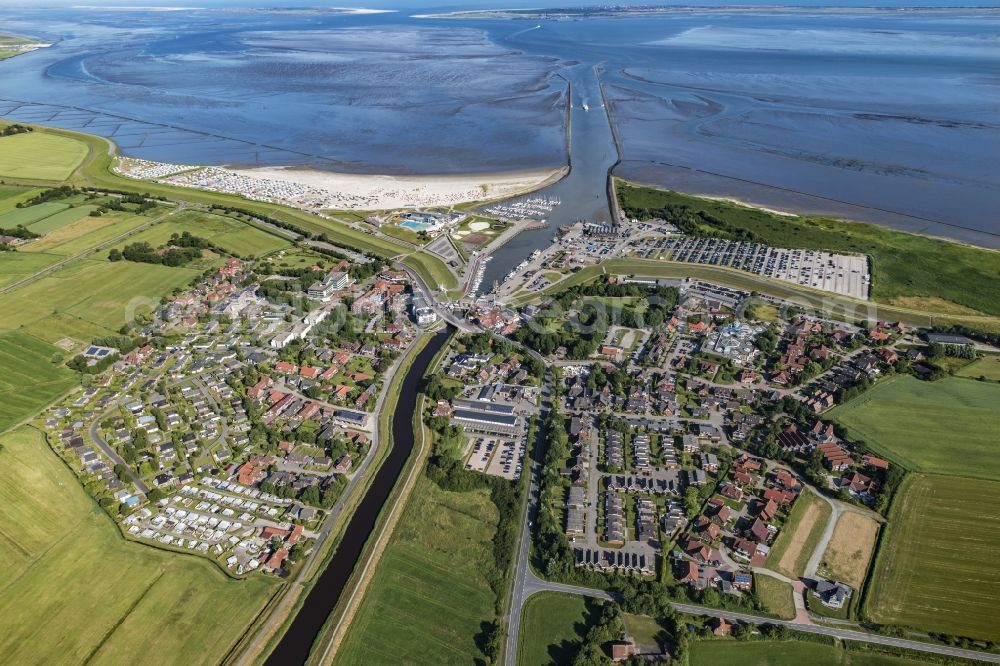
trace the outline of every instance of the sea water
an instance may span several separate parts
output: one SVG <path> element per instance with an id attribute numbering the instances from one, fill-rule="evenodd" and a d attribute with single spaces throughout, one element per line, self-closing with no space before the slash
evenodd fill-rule
<path id="1" fill-rule="evenodd" d="M 739 198 L 773 207 L 837 215 L 994 246 L 999 244 L 1000 19 L 995 11 L 962 9 L 923 11 L 693 10 L 662 15 L 511 19 L 414 18 L 419 11 L 364 15 L 236 9 L 128 12 L 81 9 L 10 10 L 3 30 L 39 36 L 55 46 L 0 62 L 0 116 L 87 131 L 116 139 L 125 154 L 180 163 L 263 165 L 290 164 L 365 173 L 457 173 L 557 167 L 571 159 L 573 171 L 554 193 L 563 201 L 555 220 L 606 216 L 605 176 L 619 157 L 605 113 L 617 129 L 621 153 L 615 174 L 684 191 Z M 506 253 L 524 252 L 552 237 L 551 230 L 511 242 Z M 573 104 L 572 140 L 567 142 L 565 119 Z"/>

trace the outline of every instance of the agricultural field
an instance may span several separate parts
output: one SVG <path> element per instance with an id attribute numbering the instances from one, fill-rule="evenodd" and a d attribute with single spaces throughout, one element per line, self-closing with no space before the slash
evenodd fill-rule
<path id="1" fill-rule="evenodd" d="M 525 604 L 522 616 L 518 663 L 528 666 L 544 666 L 571 663 L 588 630 L 597 622 L 598 611 L 586 597 L 554 592 L 543 592 L 531 596 Z"/>
<path id="2" fill-rule="evenodd" d="M 794 618 L 796 614 L 793 596 L 794 592 L 790 584 L 769 576 L 759 574 L 754 576 L 754 584 L 756 593 L 766 611 L 781 619 L 788 620 Z"/>
<path id="3" fill-rule="evenodd" d="M 93 205 L 78 206 L 71 207 L 46 217 L 27 226 L 32 232 L 43 235 L 52 232 L 89 216 L 92 211 L 97 210 L 98 207 Z M 24 210 L 32 210 L 35 206 L 32 207 Z"/>
<path id="4" fill-rule="evenodd" d="M 1000 253 L 971 246 L 897 231 L 876 225 L 818 217 L 779 215 L 760 209 L 663 190 L 634 186 L 619 180 L 617 186 L 620 201 L 627 214 L 643 219 L 659 216 L 670 221 L 683 206 L 688 214 L 702 213 L 722 221 L 721 225 L 709 226 L 707 222 L 699 223 L 705 232 L 724 237 L 737 231 L 749 231 L 763 242 L 778 247 L 817 249 L 870 256 L 874 265 L 872 295 L 877 302 L 912 307 L 916 301 L 929 310 L 938 311 L 941 304 L 953 312 L 957 304 L 964 313 L 978 312 L 1000 316 L 1000 300 L 995 297 L 1000 291 Z"/>
<path id="5" fill-rule="evenodd" d="M 482 623 L 492 620 L 495 597 L 481 571 L 482 561 L 492 561 L 491 545 L 497 514 L 486 490 L 462 493 L 443 491 L 421 474 L 413 490 L 404 512 L 378 565 L 373 579 L 335 660 L 342 664 L 407 662 L 411 663 L 466 664 L 485 659 L 475 640 L 482 631 Z"/>
<path id="6" fill-rule="evenodd" d="M 71 473 L 48 448 L 37 430 L 22 428 L 0 437 L 0 539 L 5 545 L 9 564 L 0 573 L 0 648 L 9 662 L 27 664 L 72 663 L 119 664 L 130 654 L 155 654 L 157 664 L 217 664 L 253 620 L 282 583 L 259 575 L 243 581 L 229 579 L 216 566 L 198 558 L 188 557 L 125 541 L 105 513 L 87 496 Z"/>
<path id="7" fill-rule="evenodd" d="M 150 217 L 128 212 L 116 212 L 97 217 L 86 216 L 52 231 L 20 248 L 19 252 L 29 253 L 40 252 L 58 254 L 65 257 L 75 255 L 86 251 L 143 225 L 150 221 Z"/>
<path id="8" fill-rule="evenodd" d="M 1000 382 L 1000 355 L 993 355 L 985 356 L 963 367 L 956 372 L 957 376 L 977 379 L 982 378 L 989 381 Z"/>
<path id="9" fill-rule="evenodd" d="M 863 584 L 876 543 L 879 529 L 879 525 L 873 518 L 851 511 L 842 514 L 838 520 L 830 541 L 822 557 L 817 572 L 822 576 L 847 583 L 857 592 Z"/>
<path id="10" fill-rule="evenodd" d="M 23 208 L 17 208 L 0 215 L 0 228 L 11 228 L 19 226 L 29 226 L 57 213 L 67 210 L 69 206 L 66 202 L 50 201 Z"/>
<path id="11" fill-rule="evenodd" d="M 857 398 L 831 411 L 829 416 L 847 427 L 851 438 L 864 440 L 872 449 L 912 470 L 1000 480 L 1000 440 L 996 437 L 1000 429 L 1000 386 L 951 376 L 935 382 L 922 382 L 910 376 L 897 376 L 877 385 Z"/>
<path id="12" fill-rule="evenodd" d="M 70 389 L 76 382 L 75 374 L 60 364 L 51 363 L 53 355 L 59 351 L 56 347 L 21 332 L 0 333 L 0 432 L 31 416 Z"/>
<path id="13" fill-rule="evenodd" d="M 1000 640 L 1000 609 L 995 602 L 1000 596 L 1000 572 L 990 562 L 1000 546 L 1000 482 L 935 475 L 910 474 L 897 492 L 876 561 L 866 601 L 867 614 L 876 622 L 911 626 L 919 629 L 996 641 Z"/>
<path id="14" fill-rule="evenodd" d="M 831 506 L 813 492 L 803 491 L 797 499 L 768 556 L 767 566 L 791 578 L 797 578 L 802 576 L 808 561 L 819 541 L 832 513 Z"/>
<path id="15" fill-rule="evenodd" d="M 62 259 L 62 256 L 53 254 L 18 251 L 0 253 L 0 288 L 5 286 L 34 273 Z"/>
<path id="16" fill-rule="evenodd" d="M 0 323 L 0 332 L 39 325 L 55 315 L 66 315 L 83 320 L 81 335 L 70 334 L 74 339 L 89 338 L 97 327 L 103 330 L 104 335 L 114 333 L 137 312 L 148 311 L 157 305 L 162 296 L 188 283 L 199 274 L 195 270 L 125 262 L 112 263 L 87 259 L 76 262 L 8 293 L 0 294 L 0 312 L 5 313 Z"/>
<path id="17" fill-rule="evenodd" d="M 730 640 L 704 640 L 690 643 L 689 666 L 800 666 L 805 663 L 814 666 L 918 666 L 922 661 L 864 651 L 855 651 L 828 644 L 800 641 L 753 641 L 749 642 Z"/>
<path id="18" fill-rule="evenodd" d="M 192 234 L 206 239 L 223 249 L 242 257 L 258 256 L 291 247 L 291 243 L 287 240 L 261 230 L 248 223 L 238 221 L 228 217 L 192 211 L 185 211 L 169 218 L 133 236 L 115 247 L 121 249 L 124 245 L 139 242 L 147 242 L 156 247 L 166 243 L 173 234 L 180 234 L 186 231 Z"/>
<path id="19" fill-rule="evenodd" d="M 45 188 L 37 188 L 0 184 L 0 215 L 5 214 L 11 211 L 17 210 L 17 204 L 24 202 L 42 192 Z"/>
<path id="20" fill-rule="evenodd" d="M 51 133 L 37 131 L 29 133 L 0 137 L 0 177 L 52 181 L 62 181 L 68 179 L 81 163 L 89 150 L 85 143 L 68 137 Z"/>

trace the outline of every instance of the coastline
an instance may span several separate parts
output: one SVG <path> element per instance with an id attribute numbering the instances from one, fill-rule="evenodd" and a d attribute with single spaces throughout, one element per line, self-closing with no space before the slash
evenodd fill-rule
<path id="1" fill-rule="evenodd" d="M 235 173 L 250 177 L 291 183 L 331 192 L 331 205 L 323 207 L 335 210 L 381 210 L 399 208 L 421 208 L 457 205 L 474 201 L 508 198 L 544 187 L 564 175 L 564 168 L 525 170 L 476 174 L 412 175 L 383 175 L 353 174 L 298 167 L 255 167 L 243 169 L 230 169 Z M 356 204 L 359 198 L 369 203 Z"/>
<path id="2" fill-rule="evenodd" d="M 401 209 L 447 208 L 465 204 L 511 198 L 543 188 L 565 177 L 569 170 L 567 166 L 553 168 L 474 174 L 413 175 L 380 175 L 343 173 L 296 166 L 242 167 L 178 165 L 120 156 L 115 170 L 118 174 L 131 178 L 243 196 L 247 199 L 280 203 L 308 210 L 353 211 L 371 211 Z"/>
<path id="3" fill-rule="evenodd" d="M 783 190 L 773 186 L 745 182 L 739 195 L 722 186 L 716 187 L 688 181 L 667 183 L 657 179 L 651 179 L 633 174 L 623 175 L 613 174 L 613 178 L 635 186 L 672 191 L 697 198 L 728 203 L 773 214 L 791 219 L 807 217 L 827 218 L 851 224 L 871 225 L 897 232 L 994 252 L 1000 251 L 1000 234 L 993 232 L 930 219 L 918 218 L 908 214 L 877 209 L 861 204 L 835 200 L 807 193 Z M 784 201 L 784 205 L 760 203 L 755 200 L 759 193 L 776 190 L 781 194 L 787 194 L 801 199 Z M 804 200 L 811 200 L 831 204 L 830 209 Z M 847 208 L 856 209 L 853 214 Z"/>

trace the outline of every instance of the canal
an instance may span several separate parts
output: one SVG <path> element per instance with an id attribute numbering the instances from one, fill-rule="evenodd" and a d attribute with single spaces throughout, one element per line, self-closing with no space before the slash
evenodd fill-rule
<path id="1" fill-rule="evenodd" d="M 570 116 L 570 172 L 566 177 L 533 195 L 558 199 L 562 203 L 552 210 L 547 219 L 549 227 L 523 231 L 493 253 L 492 259 L 487 265 L 480 288 L 481 293 L 490 292 L 495 282 L 503 282 L 507 274 L 535 250 L 548 247 L 560 226 L 584 219 L 594 222 L 610 222 L 611 210 L 607 194 L 608 172 L 618 159 L 614 136 L 602 98 L 600 81 L 592 63 L 582 63 L 560 71 L 562 77 L 571 83 Z"/>
<path id="2" fill-rule="evenodd" d="M 312 647 L 324 624 L 336 605 L 369 537 L 374 529 L 379 514 L 394 486 L 413 448 L 414 438 L 412 423 L 413 410 L 422 379 L 435 355 L 451 334 L 451 328 L 437 332 L 424 349 L 419 352 L 403 380 L 396 409 L 392 417 L 392 447 L 361 502 L 350 519 L 342 539 L 328 564 L 311 590 L 285 634 L 266 660 L 267 666 L 285 666 L 305 663 Z"/>

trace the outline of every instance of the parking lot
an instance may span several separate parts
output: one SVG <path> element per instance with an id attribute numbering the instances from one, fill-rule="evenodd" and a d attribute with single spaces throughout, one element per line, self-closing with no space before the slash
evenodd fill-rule
<path id="1" fill-rule="evenodd" d="M 471 452 L 466 464 L 466 469 L 501 477 L 511 480 L 516 480 L 520 478 L 523 460 L 526 448 L 526 441 L 523 437 L 516 440 L 485 437 L 477 437 L 472 440 Z"/>
<path id="2" fill-rule="evenodd" d="M 760 243 L 682 236 L 673 236 L 656 240 L 644 239 L 640 248 L 635 249 L 640 256 L 708 265 L 725 266 L 821 290 L 864 299 L 868 298 L 870 279 L 867 258 L 862 255 L 845 255 L 813 250 L 774 248 Z"/>

